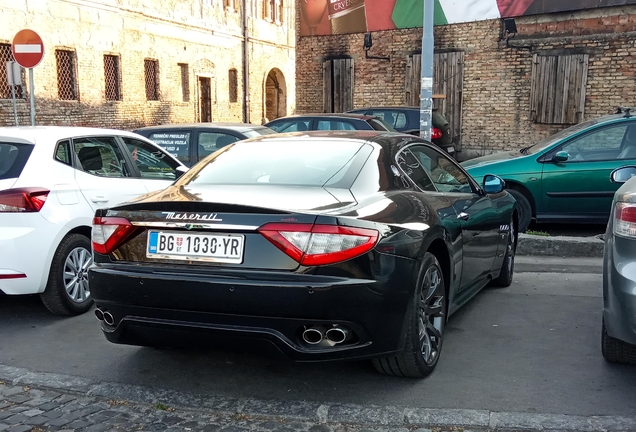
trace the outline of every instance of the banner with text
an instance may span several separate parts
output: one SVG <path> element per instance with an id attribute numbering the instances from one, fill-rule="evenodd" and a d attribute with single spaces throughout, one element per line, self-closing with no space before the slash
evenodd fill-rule
<path id="1" fill-rule="evenodd" d="M 342 34 L 408 28 L 423 27 L 423 0 L 299 0 L 301 15 L 301 36 Z M 435 25 L 439 25 L 518 16 L 572 11 L 593 8 L 636 4 L 636 0 L 467 0 L 435 0 Z"/>

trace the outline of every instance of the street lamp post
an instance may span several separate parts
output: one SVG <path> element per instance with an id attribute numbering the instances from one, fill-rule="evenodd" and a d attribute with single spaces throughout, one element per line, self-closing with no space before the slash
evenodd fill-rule
<path id="1" fill-rule="evenodd" d="M 420 107 L 420 136 L 430 141 L 431 137 L 432 119 L 433 72 L 434 50 L 434 35 L 433 31 L 434 21 L 434 0 L 424 0 L 424 9 L 423 32 L 421 60 L 421 84 Z"/>

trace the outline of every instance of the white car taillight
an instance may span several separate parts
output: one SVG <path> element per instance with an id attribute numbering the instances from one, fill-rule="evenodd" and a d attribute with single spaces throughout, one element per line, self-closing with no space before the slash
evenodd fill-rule
<path id="1" fill-rule="evenodd" d="M 123 243 L 126 238 L 133 232 L 135 228 L 127 219 L 114 217 L 94 217 L 91 237 L 93 250 L 97 253 L 106 255 L 110 253 Z"/>
<path id="2" fill-rule="evenodd" d="M 258 228 L 259 232 L 282 251 L 302 265 L 313 266 L 333 264 L 357 257 L 373 249 L 378 239 L 379 234 L 376 230 L 359 228 L 330 225 L 297 224 L 289 223 L 270 223 Z"/>
<path id="3" fill-rule="evenodd" d="M 618 202 L 616 205 L 614 214 L 613 229 L 614 235 L 630 238 L 636 238 L 636 204 Z"/>
<path id="4" fill-rule="evenodd" d="M 39 212 L 44 205 L 50 191 L 48 189 L 40 188 L 18 188 L 0 191 L 0 213 L 34 212 Z"/>

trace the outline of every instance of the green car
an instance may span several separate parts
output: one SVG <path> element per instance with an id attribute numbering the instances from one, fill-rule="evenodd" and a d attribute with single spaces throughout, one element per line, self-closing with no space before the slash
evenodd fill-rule
<path id="1" fill-rule="evenodd" d="M 497 153 L 466 161 L 461 165 L 480 183 L 486 174 L 494 174 L 504 179 L 509 193 L 517 200 L 520 213 L 519 230 L 524 232 L 534 217 L 537 222 L 584 223 L 607 223 L 613 197 L 619 185 L 610 181 L 610 173 L 615 169 L 623 166 L 636 164 L 636 118 L 627 110 L 623 113 L 616 114 L 586 121 L 559 132 L 531 146 L 509 152 Z"/>

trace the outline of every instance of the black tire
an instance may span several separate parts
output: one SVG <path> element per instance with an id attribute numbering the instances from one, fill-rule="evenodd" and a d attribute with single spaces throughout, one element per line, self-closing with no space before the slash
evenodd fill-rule
<path id="1" fill-rule="evenodd" d="M 621 340 L 609 336 L 607 333 L 605 324 L 603 319 L 602 330 L 602 355 L 608 362 L 626 364 L 636 364 L 636 345 L 629 344 Z"/>
<path id="2" fill-rule="evenodd" d="M 372 360 L 374 366 L 377 371 L 384 374 L 398 376 L 420 378 L 430 375 L 434 370 L 438 362 L 442 346 L 444 330 L 446 322 L 447 301 L 443 275 L 439 262 L 433 254 L 426 253 L 423 260 L 422 273 L 407 319 L 407 331 L 404 351 L 395 356 L 376 359 Z"/>
<path id="3" fill-rule="evenodd" d="M 51 266 L 47 285 L 44 292 L 40 294 L 41 299 L 47 309 L 54 314 L 68 316 L 81 314 L 89 310 L 93 303 L 88 285 L 87 271 L 92 261 L 92 253 L 90 240 L 82 234 L 70 234 L 61 241 L 54 255 Z M 77 263 L 81 263 L 81 268 L 75 268 Z M 69 284 L 69 291 L 66 290 Z"/>
<path id="4" fill-rule="evenodd" d="M 491 285 L 497 287 L 509 287 L 512 283 L 514 271 L 514 261 L 516 253 L 516 249 L 517 243 L 513 220 L 511 220 L 508 230 L 508 236 L 505 254 L 500 273 L 496 279 L 492 280 Z"/>
<path id="5" fill-rule="evenodd" d="M 514 197 L 517 202 L 518 218 L 518 231 L 522 233 L 526 231 L 531 221 L 532 217 L 532 207 L 529 201 L 523 193 L 517 190 L 513 189 L 507 189 L 508 192 Z"/>

